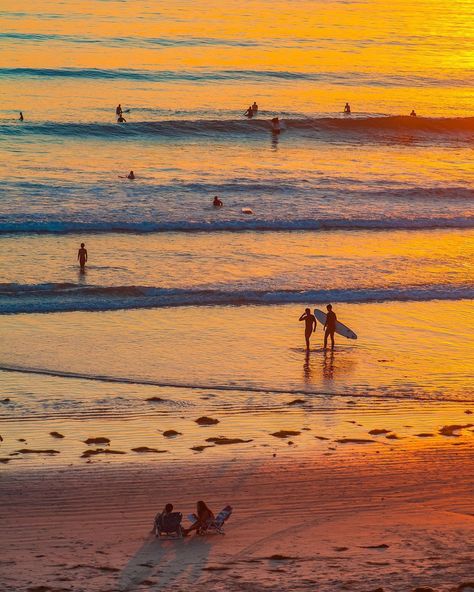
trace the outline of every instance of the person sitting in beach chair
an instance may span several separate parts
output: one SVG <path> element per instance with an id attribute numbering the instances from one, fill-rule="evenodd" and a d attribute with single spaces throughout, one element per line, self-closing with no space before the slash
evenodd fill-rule
<path id="1" fill-rule="evenodd" d="M 176 535 L 180 538 L 183 534 L 183 529 L 181 525 L 182 515 L 180 512 L 173 512 L 173 504 L 167 503 L 162 513 L 156 514 L 154 525 L 155 536 L 159 537 L 169 535 Z"/>
<path id="2" fill-rule="evenodd" d="M 197 514 L 190 515 L 189 518 L 194 521 L 191 527 L 184 530 L 185 536 L 195 529 L 198 536 L 212 533 L 225 534 L 223 530 L 223 525 L 229 518 L 232 512 L 232 507 L 228 505 L 215 517 L 213 513 L 203 501 L 197 501 Z"/>

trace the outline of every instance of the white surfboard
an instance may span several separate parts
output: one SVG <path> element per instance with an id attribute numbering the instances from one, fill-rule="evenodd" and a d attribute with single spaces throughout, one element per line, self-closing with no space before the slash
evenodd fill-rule
<path id="1" fill-rule="evenodd" d="M 247 208 L 242 208 L 242 213 L 247 215 L 251 215 L 253 214 L 253 210 L 252 212 L 251 208 L 245 207 Z"/>
<path id="2" fill-rule="evenodd" d="M 336 321 L 336 326 L 335 333 L 345 337 L 349 339 L 357 339 L 357 335 L 349 328 L 345 325 L 338 321 Z M 323 311 L 318 309 L 314 309 L 314 315 L 319 322 L 324 326 L 326 319 L 327 315 Z"/>

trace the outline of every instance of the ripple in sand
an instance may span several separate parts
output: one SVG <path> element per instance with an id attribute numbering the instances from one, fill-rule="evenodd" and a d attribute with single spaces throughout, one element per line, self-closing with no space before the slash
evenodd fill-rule
<path id="1" fill-rule="evenodd" d="M 426 438 L 429 437 L 434 437 L 434 434 L 432 433 L 418 433 L 420 434 L 415 434 L 416 437 Z"/>
<path id="2" fill-rule="evenodd" d="M 335 440 L 337 442 L 342 444 L 347 443 L 363 444 L 370 443 L 376 443 L 376 441 L 374 440 L 369 439 L 349 438 L 344 438 Z"/>
<path id="3" fill-rule="evenodd" d="M 206 439 L 207 442 L 212 442 L 218 445 L 224 445 L 242 443 L 247 443 L 252 442 L 252 439 L 246 440 L 245 440 L 238 438 L 217 437 L 214 437 Z"/>
<path id="4" fill-rule="evenodd" d="M 280 430 L 280 431 L 272 433 L 271 435 L 275 437 L 281 438 L 285 438 L 291 436 L 295 436 L 300 435 L 301 431 L 287 430 Z"/>
<path id="5" fill-rule="evenodd" d="M 219 423 L 219 420 L 205 416 L 203 416 L 195 420 L 196 423 L 200 425 L 214 425 Z"/>
<path id="6" fill-rule="evenodd" d="M 208 448 L 214 447 L 214 445 L 199 445 L 197 446 L 191 447 L 190 449 L 194 451 L 201 452 L 205 449 Z"/>
<path id="7" fill-rule="evenodd" d="M 132 448 L 131 450 L 138 453 L 165 453 L 169 451 L 165 450 L 161 450 L 145 446 L 141 446 L 141 447 Z"/>
<path id="8" fill-rule="evenodd" d="M 104 444 L 108 444 L 110 443 L 110 439 L 105 437 L 96 437 L 94 438 L 89 438 L 83 442 L 88 445 Z"/>
<path id="9" fill-rule="evenodd" d="M 168 430 L 164 432 L 163 431 L 163 436 L 168 438 L 172 438 L 183 434 L 175 430 Z"/>
<path id="10" fill-rule="evenodd" d="M 58 454 L 61 452 L 53 449 L 21 449 L 16 451 L 17 453 L 24 454 Z"/>
<path id="11" fill-rule="evenodd" d="M 98 448 L 100 449 L 90 449 L 83 452 L 81 456 L 83 458 L 88 458 L 91 456 L 102 454 L 107 454 L 122 455 L 127 453 L 123 451 L 119 451 L 108 449 L 104 449 Z"/>
<path id="12" fill-rule="evenodd" d="M 454 432 L 456 432 L 466 428 L 472 427 L 474 424 L 454 424 L 452 425 L 443 426 L 439 431 L 440 434 L 445 436 L 454 437 L 458 437 L 461 435 Z"/>

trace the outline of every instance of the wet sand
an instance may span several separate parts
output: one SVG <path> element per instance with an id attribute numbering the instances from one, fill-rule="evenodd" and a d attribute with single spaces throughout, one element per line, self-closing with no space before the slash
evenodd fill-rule
<path id="1" fill-rule="evenodd" d="M 0 519 L 3 548 L 0 567 L 4 592 L 32 591 L 219 590 L 243 591 L 268 590 L 370 591 L 380 588 L 387 592 L 427 587 L 447 592 L 473 579 L 474 525 L 473 414 L 469 404 L 367 399 L 280 396 L 274 399 L 243 392 L 230 394 L 144 387 L 133 394 L 134 405 L 105 409 L 102 404 L 112 387 L 68 382 L 76 398 L 89 391 L 89 407 L 65 413 L 51 395 L 49 414 L 29 413 L 21 406 L 23 395 L 13 394 L 1 406 L 2 427 L 1 458 L 8 462 L 2 466 Z M 156 540 L 150 532 L 154 515 L 169 500 L 186 516 L 192 510 L 197 499 L 205 499 L 216 512 L 229 502 L 235 509 L 223 536 L 191 537 L 175 541 Z M 37 378 L 38 397 L 59 381 L 63 393 L 65 379 Z M 124 397 L 129 385 L 114 386 L 116 398 Z M 83 455 L 92 450 L 100 454 Z"/>

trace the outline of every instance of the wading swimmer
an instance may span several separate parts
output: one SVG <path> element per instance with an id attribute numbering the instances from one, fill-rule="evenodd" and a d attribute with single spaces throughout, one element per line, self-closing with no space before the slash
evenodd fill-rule
<path id="1" fill-rule="evenodd" d="M 126 120 L 123 116 L 124 115 L 120 114 L 117 120 L 118 123 L 122 123 L 127 121 Z"/>
<path id="2" fill-rule="evenodd" d="M 20 110 L 19 117 L 19 121 L 23 121 L 24 119 L 23 114 Z"/>
<path id="3" fill-rule="evenodd" d="M 121 116 L 123 111 L 122 110 L 121 104 L 119 104 L 116 108 L 116 113 L 117 117 Z"/>
<path id="4" fill-rule="evenodd" d="M 327 349 L 327 342 L 329 336 L 331 339 L 331 349 L 334 350 L 334 335 L 336 327 L 336 323 L 337 319 L 336 314 L 332 310 L 332 305 L 328 303 L 327 307 L 327 311 L 326 321 L 324 327 L 325 332 L 324 337 L 324 349 Z"/>
<path id="5" fill-rule="evenodd" d="M 245 110 L 244 116 L 249 117 L 247 118 L 252 118 L 254 114 L 254 111 L 252 105 L 250 105 L 246 111 Z"/>
<path id="6" fill-rule="evenodd" d="M 410 114 L 411 117 L 416 117 L 417 115 L 414 109 L 413 109 Z"/>
<path id="7" fill-rule="evenodd" d="M 280 134 L 281 129 L 280 126 L 280 122 L 278 117 L 274 117 L 271 121 L 272 129 L 272 133 L 275 134 Z"/>
<path id="8" fill-rule="evenodd" d="M 306 308 L 304 313 L 300 316 L 299 321 L 305 321 L 305 333 L 306 349 L 309 350 L 310 348 L 310 339 L 311 335 L 316 329 L 317 322 L 315 316 L 311 312 L 309 308 Z"/>
<path id="9" fill-rule="evenodd" d="M 86 262 L 87 262 L 88 258 L 88 254 L 84 243 L 81 243 L 80 248 L 78 252 L 77 258 L 79 262 L 81 270 L 84 270 Z"/>
<path id="10" fill-rule="evenodd" d="M 215 208 L 219 208 L 223 206 L 223 201 L 217 196 L 215 196 L 213 200 L 213 205 Z"/>
<path id="11" fill-rule="evenodd" d="M 347 115 L 351 114 L 351 110 L 350 106 L 348 102 L 347 101 L 344 107 L 344 114 L 348 114 Z"/>
<path id="12" fill-rule="evenodd" d="M 255 115 L 258 111 L 258 105 L 254 100 L 254 102 L 251 107 L 252 107 L 252 110 Z"/>

